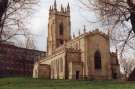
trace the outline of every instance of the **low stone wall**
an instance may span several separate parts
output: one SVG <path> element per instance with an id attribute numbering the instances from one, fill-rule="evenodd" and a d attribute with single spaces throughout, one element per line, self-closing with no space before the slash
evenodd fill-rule
<path id="1" fill-rule="evenodd" d="M 38 74 L 38 78 L 50 79 L 50 66 L 45 64 L 40 64 L 38 68 L 39 70 Z"/>

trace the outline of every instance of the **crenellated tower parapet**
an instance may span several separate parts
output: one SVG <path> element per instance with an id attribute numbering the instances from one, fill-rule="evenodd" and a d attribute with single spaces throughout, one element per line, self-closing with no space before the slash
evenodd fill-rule
<path id="1" fill-rule="evenodd" d="M 62 4 L 61 3 L 61 8 L 59 9 L 58 10 L 57 5 L 56 0 L 55 0 L 54 5 L 51 5 L 49 11 L 49 15 L 51 18 L 51 15 L 58 15 L 69 16 L 70 18 L 70 6 L 68 2 L 68 5 L 65 7 L 64 8 Z"/>

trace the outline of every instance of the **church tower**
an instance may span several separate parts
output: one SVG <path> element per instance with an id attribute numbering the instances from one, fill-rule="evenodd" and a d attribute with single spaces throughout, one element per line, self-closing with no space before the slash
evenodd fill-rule
<path id="1" fill-rule="evenodd" d="M 56 0 L 55 1 L 53 6 L 50 6 L 49 13 L 49 17 L 48 30 L 48 34 L 47 45 L 47 49 L 48 55 L 54 54 L 53 53 L 53 51 L 57 48 L 61 46 L 65 43 L 69 41 L 70 39 L 71 41 L 71 29 L 70 14 L 70 8 L 69 3 L 65 9 L 61 4 L 61 9 L 59 10 L 57 9 L 57 5 Z"/>

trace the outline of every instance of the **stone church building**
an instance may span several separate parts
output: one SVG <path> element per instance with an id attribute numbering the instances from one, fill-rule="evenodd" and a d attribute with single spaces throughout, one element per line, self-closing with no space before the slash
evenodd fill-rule
<path id="1" fill-rule="evenodd" d="M 57 7 L 56 1 L 55 1 L 53 6 L 50 6 L 49 15 L 48 31 L 47 46 L 47 56 L 44 58 L 40 59 L 35 63 L 33 71 L 33 77 L 36 78 L 40 78 L 59 79 L 91 79 L 89 80 L 97 79 L 102 80 L 119 79 L 120 75 L 120 70 L 118 61 L 117 57 L 117 53 L 114 53 L 110 52 L 110 45 L 109 36 L 104 33 L 100 32 L 97 28 L 95 31 L 91 32 L 86 32 L 85 27 L 84 29 L 84 33 L 79 35 L 78 37 L 73 36 L 72 38 L 71 35 L 71 29 L 70 12 L 70 8 L 69 3 L 66 8 L 63 8 L 63 6 L 61 6 L 61 10 L 58 10 Z"/>

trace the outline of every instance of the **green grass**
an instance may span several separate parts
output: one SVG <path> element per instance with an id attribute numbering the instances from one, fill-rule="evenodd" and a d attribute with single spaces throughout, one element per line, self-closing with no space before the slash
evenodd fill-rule
<path id="1" fill-rule="evenodd" d="M 0 89 L 135 89 L 135 82 L 126 82 L 110 81 L 83 81 L 67 80 L 47 80 L 39 79 L 35 80 L 37 79 L 27 78 L 0 78 Z"/>

